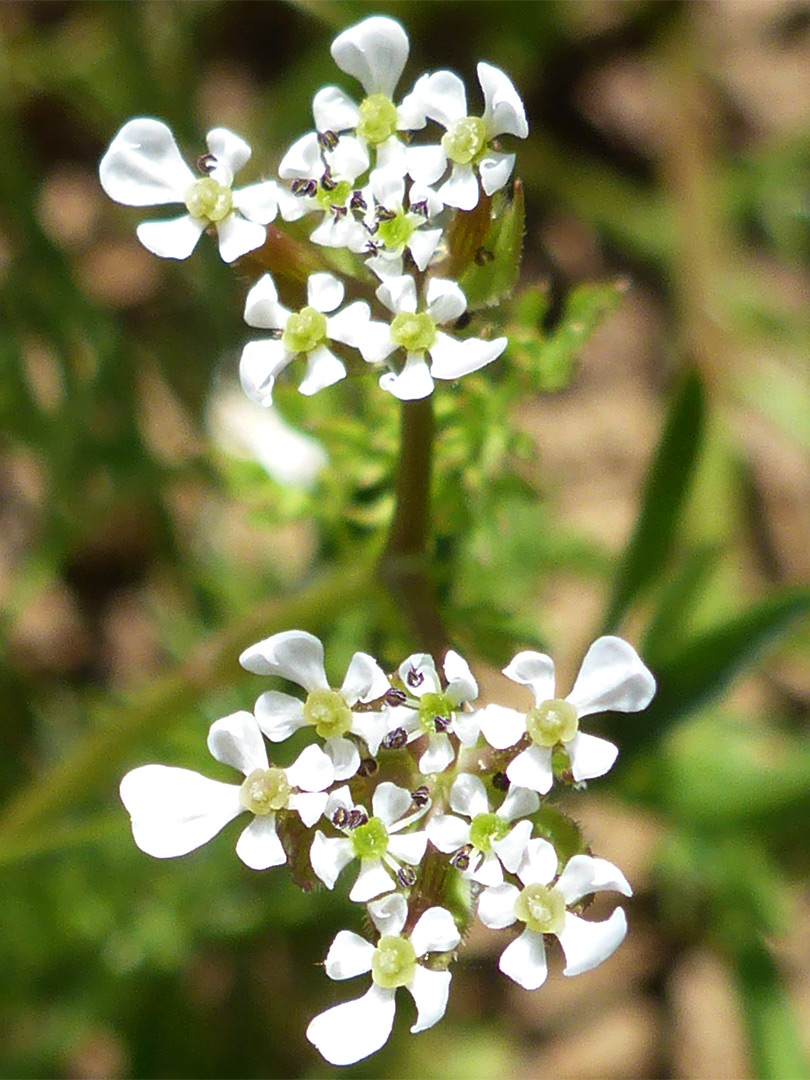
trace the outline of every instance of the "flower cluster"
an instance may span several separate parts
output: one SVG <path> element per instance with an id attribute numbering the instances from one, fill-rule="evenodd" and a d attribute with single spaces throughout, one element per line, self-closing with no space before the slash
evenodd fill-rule
<path id="1" fill-rule="evenodd" d="M 584 851 L 562 854 L 542 827 L 542 804 L 555 782 L 578 786 L 609 771 L 618 753 L 614 745 L 579 730 L 579 720 L 600 711 L 636 712 L 648 706 L 656 682 L 631 645 L 616 636 L 600 637 L 587 652 L 570 695 L 557 699 L 552 658 L 530 650 L 518 653 L 503 673 L 532 690 L 535 702 L 524 714 L 494 703 L 478 707 L 478 685 L 463 657 L 451 650 L 444 659 L 441 678 L 431 655 L 413 654 L 388 676 L 370 654 L 355 653 L 339 688 L 327 681 L 322 642 L 302 630 L 272 635 L 244 651 L 239 661 L 251 673 L 284 679 L 302 688 L 302 697 L 269 688 L 259 695 L 253 712 L 241 711 L 213 723 L 207 740 L 212 756 L 243 774 L 242 784 L 222 783 L 181 768 L 147 764 L 125 775 L 120 788 L 138 847 L 157 858 L 180 856 L 204 844 L 241 812 L 252 816 L 237 841 L 236 854 L 253 870 L 277 866 L 304 852 L 315 877 L 331 890 L 350 863 L 358 863 L 348 898 L 366 907 L 376 935 L 373 943 L 349 930 L 340 931 L 328 951 L 325 973 L 336 981 L 371 973 L 371 986 L 363 996 L 331 1008 L 311 1020 L 307 1037 L 331 1064 L 351 1064 L 381 1048 L 392 1030 L 397 987 L 407 987 L 417 1006 L 415 1033 L 434 1025 L 445 1013 L 451 978 L 449 966 L 474 914 L 492 931 L 523 924 L 500 956 L 500 970 L 526 989 L 540 988 L 547 975 L 546 942 L 556 936 L 566 957 L 565 975 L 585 973 L 609 957 L 626 936 L 626 918 L 620 907 L 604 922 L 582 919 L 583 900 L 604 889 L 631 896 L 631 888 L 617 867 Z M 279 744 L 301 729 L 310 729 L 312 739 L 288 769 L 270 765 L 265 740 Z M 298 828 L 284 828 L 291 816 Z"/>
<path id="2" fill-rule="evenodd" d="M 264 247 L 270 222 L 310 221 L 309 242 L 341 251 L 357 263 L 350 285 L 363 296 L 340 309 L 347 286 L 331 273 L 313 273 L 307 283 L 305 305 L 296 311 L 282 305 L 272 273 L 263 274 L 248 293 L 244 314 L 247 325 L 268 331 L 268 337 L 246 344 L 239 369 L 245 393 L 263 405 L 271 405 L 274 380 L 297 357 L 307 361 L 299 391 L 311 395 L 345 378 L 352 360 L 359 354 L 358 371 L 377 370 L 381 388 L 405 401 L 430 395 L 436 379 L 454 381 L 495 361 L 506 348 L 507 338 L 456 337 L 438 328 L 456 322 L 468 308 L 460 284 L 442 275 L 448 220 L 456 210 L 467 212 L 505 187 L 512 173 L 516 156 L 501 149 L 500 136 L 525 138 L 529 132 L 522 103 L 508 76 L 486 62 L 477 66 L 484 103 L 482 116 L 468 116 L 465 86 L 452 71 L 425 73 L 399 102 L 395 94 L 409 55 L 409 41 L 398 21 L 377 15 L 338 35 L 331 47 L 337 68 L 358 81 L 365 95 L 358 102 L 334 84 L 317 91 L 312 104 L 315 129 L 295 141 L 278 164 L 278 177 L 234 189 L 234 178 L 252 156 L 248 144 L 223 127 L 207 133 L 208 152 L 198 159 L 196 174 L 185 162 L 169 128 L 158 119 L 138 118 L 125 123 L 100 162 L 101 185 L 112 199 L 129 206 L 183 205 L 182 217 L 141 223 L 136 235 L 154 255 L 187 259 L 204 231 L 216 232 L 221 258 L 229 263 Z M 373 319 L 369 299 L 380 306 L 381 319 Z"/>

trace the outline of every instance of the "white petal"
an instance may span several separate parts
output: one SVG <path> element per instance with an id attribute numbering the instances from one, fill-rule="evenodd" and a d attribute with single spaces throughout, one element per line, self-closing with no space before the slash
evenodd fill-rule
<path id="1" fill-rule="evenodd" d="M 280 742 L 286 740 L 293 732 L 306 725 L 303 708 L 303 702 L 293 696 L 275 691 L 267 691 L 258 698 L 255 704 L 255 716 L 262 733 L 272 742 Z"/>
<path id="2" fill-rule="evenodd" d="M 320 148 L 316 133 L 310 132 L 300 138 L 291 146 L 282 159 L 278 168 L 278 174 L 283 179 L 308 178 L 320 178 L 323 173 L 324 169 L 320 154 Z"/>
<path id="3" fill-rule="evenodd" d="M 526 819 L 516 823 L 513 829 L 501 841 L 493 841 L 492 848 L 500 861 L 509 872 L 516 873 L 523 859 L 532 833 L 532 823 Z"/>
<path id="4" fill-rule="evenodd" d="M 326 974 L 333 980 L 343 980 L 367 973 L 372 970 L 372 960 L 375 950 L 374 946 L 355 933 L 342 929 L 336 936 L 330 948 L 325 961 Z"/>
<path id="5" fill-rule="evenodd" d="M 376 169 L 385 170 L 396 173 L 404 177 L 407 171 L 407 148 L 395 134 L 376 147 Z M 375 172 L 372 172 L 372 179 Z"/>
<path id="6" fill-rule="evenodd" d="M 349 899 L 355 902 L 364 903 L 384 893 L 392 891 L 396 888 L 396 884 L 383 865 L 380 859 L 362 862 L 359 875 L 349 895 Z"/>
<path id="7" fill-rule="evenodd" d="M 395 991 L 380 989 L 375 983 L 362 998 L 335 1006 L 316 1016 L 307 1027 L 307 1038 L 319 1051 L 324 1058 L 333 1065 L 350 1065 L 374 1053 L 384 1045 L 390 1035 L 395 1015 Z"/>
<path id="8" fill-rule="evenodd" d="M 480 814 L 489 812 L 489 802 L 484 784 L 480 778 L 471 774 L 461 774 L 456 779 L 451 789 L 450 796 L 450 806 L 455 812 L 463 814 L 471 819 Z"/>
<path id="9" fill-rule="evenodd" d="M 512 173 L 516 158 L 516 154 L 505 154 L 492 151 L 481 160 L 478 165 L 482 186 L 486 194 L 490 196 L 504 187 Z"/>
<path id="10" fill-rule="evenodd" d="M 547 967 L 543 935 L 527 929 L 503 951 L 499 961 L 499 968 L 505 974 L 527 990 L 535 990 L 545 982 L 547 975 Z"/>
<path id="11" fill-rule="evenodd" d="M 429 351 L 432 359 L 431 370 L 432 377 L 447 380 L 454 380 L 481 369 L 494 361 L 503 353 L 508 341 L 506 337 L 489 340 L 470 338 L 460 342 L 455 341 L 447 335 L 438 332 L 436 340 Z"/>
<path id="12" fill-rule="evenodd" d="M 420 203 L 424 203 L 428 218 L 432 218 L 441 212 L 444 208 L 444 204 L 432 188 L 419 182 L 414 182 L 411 186 L 409 194 L 409 204 L 412 208 Z"/>
<path id="13" fill-rule="evenodd" d="M 370 319 L 370 307 L 363 301 L 356 301 L 331 317 L 327 321 L 327 335 L 329 339 L 341 342 L 356 348 L 360 348 Z M 389 330 L 385 325 L 387 335 Z"/>
<path id="14" fill-rule="evenodd" d="M 313 826 L 323 815 L 329 798 L 325 792 L 300 792 L 291 794 L 288 800 L 288 808 L 298 813 L 304 826 L 308 828 Z"/>
<path id="15" fill-rule="evenodd" d="M 373 814 L 382 820 L 386 826 L 390 827 L 406 814 L 411 805 L 412 799 L 410 794 L 407 790 L 388 781 L 379 784 L 375 790 L 372 799 Z"/>
<path id="16" fill-rule="evenodd" d="M 402 275 L 401 277 L 388 279 L 380 285 L 376 291 L 377 298 L 390 310 L 397 314 L 403 312 L 416 313 L 417 307 L 416 286 L 413 278 L 409 275 Z"/>
<path id="17" fill-rule="evenodd" d="M 432 657 L 426 653 L 414 653 L 400 664 L 398 673 L 408 692 L 419 699 L 426 693 L 439 693 L 441 689 L 441 683 Z"/>
<path id="18" fill-rule="evenodd" d="M 570 913 L 566 913 L 564 926 L 558 937 L 566 957 L 567 964 L 562 974 L 569 976 L 581 974 L 591 970 L 610 957 L 625 938 L 627 930 L 626 918 L 622 908 L 617 908 L 608 920 L 597 922 L 589 922 Z"/>
<path id="19" fill-rule="evenodd" d="M 415 182 L 425 185 L 430 185 L 438 181 L 445 171 L 447 163 L 447 158 L 442 146 L 410 146 L 406 148 L 406 157 L 407 171 Z M 411 202 L 418 201 L 412 198 Z"/>
<path id="20" fill-rule="evenodd" d="M 329 685 L 325 674 L 323 644 L 313 635 L 304 631 L 293 630 L 281 632 L 263 640 L 245 650 L 238 660 L 246 670 L 258 675 L 278 675 L 296 683 L 309 692 L 318 689 L 328 689 Z"/>
<path id="21" fill-rule="evenodd" d="M 333 766 L 335 780 L 340 781 L 349 779 L 355 775 L 360 765 L 360 755 L 358 749 L 351 740 L 341 737 L 334 737 L 326 740 L 324 749 Z"/>
<path id="22" fill-rule="evenodd" d="M 459 711 L 455 713 L 449 729 L 457 736 L 462 744 L 467 747 L 475 746 L 481 733 L 481 710 L 470 712 Z"/>
<path id="23" fill-rule="evenodd" d="M 209 731 L 207 742 L 209 750 L 214 758 L 224 764 L 230 765 L 246 776 L 255 769 L 268 769 L 268 761 L 264 741 L 255 716 L 248 711 L 240 711 L 220 719 L 213 723 Z"/>
<path id="24" fill-rule="evenodd" d="M 525 886 L 536 884 L 548 885 L 557 873 L 558 865 L 558 857 L 554 846 L 543 838 L 537 837 L 528 842 L 524 859 L 517 872 L 520 879 Z"/>
<path id="25" fill-rule="evenodd" d="M 418 866 L 424 856 L 428 838 L 426 832 L 416 832 L 406 834 L 392 835 L 389 840 L 389 852 L 396 860 L 407 863 L 413 866 Z"/>
<path id="26" fill-rule="evenodd" d="M 314 836 L 310 851 L 310 860 L 313 870 L 319 879 L 331 890 L 341 872 L 355 857 L 353 845 L 350 839 L 342 838 L 328 838 L 318 829 Z"/>
<path id="27" fill-rule="evenodd" d="M 625 712 L 635 712 L 646 708 L 655 693 L 655 680 L 630 644 L 615 636 L 603 636 L 593 643 L 586 654 L 573 689 L 566 699 L 576 707 L 580 717 L 599 712 L 611 710 Z"/>
<path id="28" fill-rule="evenodd" d="M 421 271 L 425 270 L 437 247 L 442 234 L 442 229 L 429 229 L 419 228 L 412 236 L 408 245 L 416 265 Z"/>
<path id="29" fill-rule="evenodd" d="M 528 126 L 522 101 L 510 79 L 499 69 L 482 61 L 477 66 L 478 78 L 485 96 L 485 110 L 482 118 L 487 126 L 490 138 L 501 134 L 512 134 L 525 139 L 528 135 Z"/>
<path id="30" fill-rule="evenodd" d="M 479 714 L 481 721 L 481 731 L 488 743 L 495 749 L 505 749 L 516 744 L 526 731 L 526 717 L 524 713 L 493 703 L 485 707 Z"/>
<path id="31" fill-rule="evenodd" d="M 431 278 L 428 284 L 426 296 L 428 307 L 428 313 L 435 322 L 441 324 L 454 321 L 460 317 L 466 309 L 467 305 L 466 297 L 457 282 L 447 279 Z"/>
<path id="32" fill-rule="evenodd" d="M 443 1017 L 446 1010 L 451 978 L 451 972 L 430 970 L 418 964 L 413 979 L 407 987 L 413 998 L 417 1008 L 417 1018 L 415 1023 L 410 1029 L 410 1033 L 417 1033 L 431 1027 Z"/>
<path id="33" fill-rule="evenodd" d="M 432 844 L 440 851 L 447 854 L 454 852 L 469 842 L 470 832 L 470 824 L 452 815 L 440 815 L 430 819 L 426 826 L 426 833 Z"/>
<path id="34" fill-rule="evenodd" d="M 244 864 L 253 870 L 263 870 L 286 863 L 286 854 L 276 831 L 275 813 L 255 818 L 241 834 L 236 846 L 236 853 Z"/>
<path id="35" fill-rule="evenodd" d="M 467 103 L 464 82 L 451 71 L 441 70 L 432 74 L 423 82 L 419 81 L 421 101 L 426 114 L 446 128 L 452 127 L 454 123 L 467 116 Z"/>
<path id="36" fill-rule="evenodd" d="M 553 660 L 547 655 L 535 651 L 527 650 L 518 653 L 503 671 L 507 677 L 520 684 L 528 686 L 533 692 L 535 696 L 536 704 L 555 698 L 555 672 Z"/>
<path id="37" fill-rule="evenodd" d="M 571 762 L 573 778 L 578 782 L 599 777 L 606 774 L 610 770 L 618 755 L 618 748 L 609 741 L 590 735 L 578 731 L 573 739 L 563 745 Z"/>
<path id="38" fill-rule="evenodd" d="M 369 363 L 377 364 L 383 362 L 397 347 L 391 338 L 390 325 L 379 321 L 371 320 L 363 328 L 362 335 L 358 345 L 364 360 Z"/>
<path id="39" fill-rule="evenodd" d="M 308 214 L 322 209 L 317 199 L 304 195 L 295 195 L 283 189 L 279 189 L 279 209 L 284 221 L 289 222 L 296 221 Z"/>
<path id="40" fill-rule="evenodd" d="M 506 771 L 508 779 L 514 784 L 531 789 L 542 795 L 547 793 L 553 785 L 552 752 L 550 748 L 531 746 L 520 754 L 511 762 Z"/>
<path id="41" fill-rule="evenodd" d="M 478 695 L 478 686 L 466 661 L 455 651 L 449 650 L 445 657 L 443 668 L 448 684 L 446 693 L 452 702 L 457 705 L 466 702 L 474 701 Z"/>
<path id="42" fill-rule="evenodd" d="M 359 109 L 355 102 L 342 90 L 335 86 L 326 86 L 317 92 L 313 100 L 312 109 L 316 127 L 319 132 L 329 131 L 337 133 L 356 128 L 359 118 Z"/>
<path id="43" fill-rule="evenodd" d="M 632 889 L 621 871 L 611 863 L 606 860 L 585 855 L 576 855 L 570 859 L 555 885 L 564 897 L 568 907 L 586 895 L 602 891 L 617 891 L 627 897 L 632 896 Z"/>
<path id="44" fill-rule="evenodd" d="M 247 220 L 236 213 L 232 213 L 216 225 L 220 255 L 224 262 L 230 263 L 244 255 L 262 246 L 266 239 L 266 226 Z"/>
<path id="45" fill-rule="evenodd" d="M 249 220 L 265 225 L 273 221 L 277 214 L 280 194 L 280 187 L 273 181 L 265 181 L 233 191 L 233 204 L 242 215 Z"/>
<path id="46" fill-rule="evenodd" d="M 384 696 L 390 688 L 390 682 L 375 659 L 368 654 L 361 652 L 356 652 L 352 658 L 341 688 L 341 694 L 350 706 L 354 706 L 357 702 L 368 703 Z"/>
<path id="47" fill-rule="evenodd" d="M 429 76 L 425 74 L 420 77 L 410 93 L 405 96 L 397 109 L 397 131 L 409 131 L 420 130 L 426 126 L 427 120 L 422 99 L 421 88 Z"/>
<path id="48" fill-rule="evenodd" d="M 382 740 L 388 732 L 387 716 L 382 712 L 358 712 L 353 714 L 352 732 L 360 736 L 366 743 L 369 751 L 372 756 L 376 755 Z"/>
<path id="49" fill-rule="evenodd" d="M 308 354 L 308 364 L 305 376 L 299 385 L 299 392 L 306 396 L 310 396 L 336 383 L 346 377 L 346 366 L 328 348 L 321 346 Z"/>
<path id="50" fill-rule="evenodd" d="M 267 339 L 250 342 L 244 347 L 240 360 L 239 372 L 241 384 L 248 397 L 265 407 L 272 405 L 272 393 L 277 375 L 286 368 L 293 358 L 280 341 Z"/>
<path id="51" fill-rule="evenodd" d="M 368 905 L 368 912 L 380 936 L 400 936 L 407 920 L 408 906 L 405 898 L 400 892 L 391 894 Z"/>
<path id="52" fill-rule="evenodd" d="M 426 910 L 420 917 L 413 929 L 410 939 L 418 958 L 429 952 L 446 952 L 456 948 L 462 939 L 452 915 L 446 908 L 436 906 Z"/>
<path id="53" fill-rule="evenodd" d="M 369 168 L 369 160 L 368 153 L 364 145 L 356 138 L 352 136 L 342 136 L 328 158 L 333 178 L 348 181 L 352 184 Z"/>
<path id="54" fill-rule="evenodd" d="M 478 907 L 478 917 L 484 925 L 491 929 L 502 929 L 513 924 L 516 920 L 514 908 L 517 900 L 520 895 L 520 890 L 514 885 L 506 883 L 497 886 L 485 889 L 479 898 Z"/>
<path id="55" fill-rule="evenodd" d="M 509 792 L 497 812 L 498 816 L 508 821 L 529 816 L 539 809 L 540 801 L 536 792 L 517 786 L 510 786 Z"/>
<path id="56" fill-rule="evenodd" d="M 431 736 L 427 748 L 421 757 L 419 763 L 420 772 L 425 776 L 444 772 L 455 759 L 455 751 L 447 734 L 443 732 Z"/>
<path id="57" fill-rule="evenodd" d="M 406 401 L 423 399 L 431 394 L 435 386 L 423 353 L 408 353 L 405 365 L 398 375 L 391 372 L 383 374 L 379 380 L 380 387 L 400 400 Z"/>
<path id="58" fill-rule="evenodd" d="M 244 319 L 250 326 L 265 329 L 283 329 L 286 325 L 291 313 L 278 302 L 278 294 L 272 276 L 268 273 L 263 275 L 249 291 L 246 298 L 244 313 Z"/>
<path id="59" fill-rule="evenodd" d="M 165 221 L 144 222 L 137 226 L 136 233 L 139 240 L 147 250 L 160 257 L 182 260 L 190 255 L 205 227 L 205 223 L 187 214 L 182 217 Z"/>
<path id="60" fill-rule="evenodd" d="M 501 885 L 504 879 L 501 864 L 497 856 L 492 851 L 483 858 L 475 869 L 469 868 L 468 873 L 470 878 L 482 885 L 490 887 Z"/>
<path id="61" fill-rule="evenodd" d="M 327 212 L 319 225 L 313 231 L 310 236 L 311 241 L 322 246 L 338 248 L 346 247 L 358 254 L 367 248 L 368 235 L 360 223 L 348 216 L 338 218 Z"/>
<path id="62" fill-rule="evenodd" d="M 240 786 L 221 783 L 186 769 L 157 765 L 149 765 L 134 769 L 123 777 L 120 786 L 120 797 L 132 820 L 132 829 L 135 842 L 141 850 L 157 858 L 168 858 L 185 854 L 203 845 L 243 810 L 239 800 Z"/>
<path id="63" fill-rule="evenodd" d="M 235 176 L 247 162 L 251 155 L 251 148 L 245 141 L 225 128 L 216 128 L 208 133 L 206 140 L 209 151 L 217 158 L 218 162 L 224 164 L 229 170 L 231 177 Z"/>
<path id="64" fill-rule="evenodd" d="M 396 171 L 377 168 L 374 173 L 370 187 L 375 202 L 390 210 L 396 211 L 401 208 L 404 200 L 405 184 L 403 176 Z"/>
<path id="65" fill-rule="evenodd" d="M 331 820 L 336 809 L 341 808 L 348 810 L 354 809 L 354 805 L 348 785 L 344 785 L 334 789 L 329 793 L 327 806 L 324 814 Z"/>
<path id="66" fill-rule="evenodd" d="M 318 745 L 312 744 L 304 749 L 293 764 L 285 770 L 289 783 L 300 790 L 311 792 L 321 792 L 335 781 L 333 764 L 329 757 Z"/>
<path id="67" fill-rule="evenodd" d="M 170 129 L 160 121 L 149 118 L 137 118 L 126 123 L 117 134 L 100 162 L 99 171 L 101 185 L 109 197 L 122 204 L 132 206 L 151 206 L 184 201 L 187 190 L 197 179 L 182 157 Z"/>
<path id="68" fill-rule="evenodd" d="M 368 95 L 380 93 L 392 98 L 409 53 L 409 44 L 407 36 L 401 25 L 393 19 L 381 16 L 373 16 L 340 34 L 333 42 L 330 51 L 335 62 L 340 69 L 358 79 Z"/>
<path id="69" fill-rule="evenodd" d="M 329 313 L 339 306 L 343 299 L 345 289 L 343 284 L 330 273 L 314 273 L 309 276 L 307 283 L 307 302 L 310 306 L 323 313 Z"/>
<path id="70" fill-rule="evenodd" d="M 469 211 L 475 208 L 478 202 L 479 194 L 479 186 L 477 176 L 471 165 L 461 165 L 454 162 L 450 178 L 438 189 L 437 194 L 446 205 L 453 206 L 465 211 Z"/>

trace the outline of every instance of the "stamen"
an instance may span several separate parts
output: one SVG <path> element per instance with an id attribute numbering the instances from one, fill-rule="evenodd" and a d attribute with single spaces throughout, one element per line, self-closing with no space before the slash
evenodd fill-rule
<path id="1" fill-rule="evenodd" d="M 339 140 L 337 134 L 332 131 L 328 130 L 323 132 L 318 132 L 317 139 L 319 145 L 323 150 L 330 151 L 334 150 L 337 145 Z"/>
<path id="2" fill-rule="evenodd" d="M 429 789 L 426 785 L 422 785 L 410 794 L 415 805 L 420 808 L 425 806 L 429 802 L 430 794 Z"/>
<path id="3" fill-rule="evenodd" d="M 218 161 L 215 155 L 211 153 L 206 153 L 199 158 L 197 162 L 198 171 L 206 175 L 210 174 L 218 166 Z"/>
<path id="4" fill-rule="evenodd" d="M 416 881 L 416 874 L 413 868 L 409 866 L 401 866 L 397 872 L 396 876 L 399 883 L 403 888 L 408 888 L 414 885 Z"/>
<path id="5" fill-rule="evenodd" d="M 404 704 L 407 700 L 407 696 L 402 690 L 395 688 L 391 688 L 386 694 L 384 700 L 390 705 L 395 706 Z"/>
<path id="6" fill-rule="evenodd" d="M 357 776 L 368 777 L 375 775 L 379 768 L 379 765 L 375 758 L 368 757 L 361 760 L 360 765 L 357 771 Z"/>
<path id="7" fill-rule="evenodd" d="M 417 688 L 424 682 L 424 674 L 412 668 L 406 676 L 406 683 L 412 688 Z"/>
<path id="8" fill-rule="evenodd" d="M 401 748 L 407 744 L 407 733 L 404 728 L 397 728 L 386 735 L 382 741 L 382 746 L 386 749 L 392 750 Z"/>

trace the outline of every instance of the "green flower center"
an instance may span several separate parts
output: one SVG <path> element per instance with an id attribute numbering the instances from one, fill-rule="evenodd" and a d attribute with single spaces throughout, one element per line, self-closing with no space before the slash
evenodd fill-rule
<path id="1" fill-rule="evenodd" d="M 370 144 L 376 146 L 386 141 L 397 129 L 397 110 L 393 102 L 385 94 L 377 93 L 365 98 L 359 107 L 360 119 L 356 129 L 359 137 L 366 140 Z"/>
<path id="2" fill-rule="evenodd" d="M 283 769 L 271 768 L 266 770 L 257 769 L 250 773 L 241 786 L 238 799 L 243 808 L 258 816 L 265 816 L 275 811 L 286 808 L 292 789 Z"/>
<path id="3" fill-rule="evenodd" d="M 304 717 L 307 724 L 314 726 L 317 734 L 324 739 L 345 735 L 351 728 L 353 719 L 351 710 L 342 696 L 338 692 L 327 689 L 318 689 L 309 694 L 304 705 Z"/>
<path id="4" fill-rule="evenodd" d="M 444 694 L 436 693 L 427 693 L 422 696 L 419 703 L 419 718 L 422 729 L 429 734 L 434 734 L 439 730 L 444 730 L 452 719 L 453 707 Z"/>
<path id="5" fill-rule="evenodd" d="M 185 197 L 185 203 L 190 213 L 193 217 L 215 223 L 222 221 L 232 212 L 233 202 L 231 189 L 222 185 L 211 177 L 207 177 L 195 181 L 187 191 Z"/>
<path id="6" fill-rule="evenodd" d="M 414 233 L 415 226 L 401 208 L 393 219 L 380 223 L 375 238 L 379 238 L 384 244 L 386 248 L 391 250 L 406 246 Z"/>
<path id="7" fill-rule="evenodd" d="M 360 826 L 352 832 L 351 838 L 356 856 L 362 860 L 380 859 L 387 850 L 389 842 L 388 832 L 382 820 L 376 817 L 371 817 L 365 824 Z"/>
<path id="8" fill-rule="evenodd" d="M 550 933 L 559 934 L 564 924 L 566 909 L 564 897 L 557 889 L 537 884 L 532 884 L 523 889 L 515 904 L 515 916 L 526 924 L 528 929 L 538 933 Z"/>
<path id="9" fill-rule="evenodd" d="M 372 979 L 380 988 L 393 989 L 411 983 L 415 975 L 417 961 L 414 947 L 406 938 L 388 936 L 380 939 L 372 959 Z"/>
<path id="10" fill-rule="evenodd" d="M 323 187 L 321 182 L 318 188 L 315 198 L 320 206 L 324 211 L 328 211 L 332 206 L 341 207 L 345 206 L 352 192 L 352 186 L 349 182 L 345 181 L 338 181 L 335 186 L 328 189 Z"/>
<path id="11" fill-rule="evenodd" d="M 487 129 L 482 119 L 475 117 L 467 117 L 456 122 L 450 130 L 442 137 L 441 144 L 447 156 L 452 162 L 464 165 L 469 164 L 477 159 L 486 146 L 487 142 Z"/>
<path id="12" fill-rule="evenodd" d="M 312 351 L 326 339 L 327 327 L 327 320 L 324 314 L 309 306 L 305 306 L 297 313 L 291 315 L 288 321 L 282 337 L 282 343 L 289 353 L 304 353 Z"/>
<path id="13" fill-rule="evenodd" d="M 560 743 L 570 742 L 578 731 L 578 717 L 576 708 L 567 701 L 559 699 L 549 699 L 529 711 L 526 718 L 528 734 L 535 745 L 550 748 Z"/>
<path id="14" fill-rule="evenodd" d="M 422 352 L 428 349 L 434 344 L 436 337 L 436 325 L 427 313 L 415 313 L 401 312 L 394 317 L 390 326 L 391 339 L 395 344 L 404 348 L 409 352 Z"/>
<path id="15" fill-rule="evenodd" d="M 509 823 L 493 813 L 483 813 L 476 816 L 472 821 L 470 831 L 470 842 L 476 849 L 485 854 L 491 853 L 492 848 L 492 842 L 502 840 L 509 833 Z"/>

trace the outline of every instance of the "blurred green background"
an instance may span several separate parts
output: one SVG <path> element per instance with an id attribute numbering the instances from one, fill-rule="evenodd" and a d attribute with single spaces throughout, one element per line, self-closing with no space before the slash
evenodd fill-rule
<path id="1" fill-rule="evenodd" d="M 116 786 L 128 767 L 159 760 L 227 777 L 208 757 L 203 737 L 214 718 L 251 703 L 266 684 L 237 669 L 238 650 L 277 629 L 301 627 L 323 635 L 333 679 L 356 648 L 394 665 L 411 645 L 406 628 L 356 568 L 376 551 L 391 512 L 390 483 L 397 445 L 397 405 L 360 380 L 304 401 L 291 389 L 278 393 L 281 414 L 321 443 L 330 461 L 313 488 L 294 487 L 236 448 L 234 430 L 252 427 L 233 382 L 246 332 L 241 313 L 249 272 L 224 266 L 209 243 L 180 265 L 152 258 L 133 235 L 142 212 L 112 205 L 97 186 L 96 163 L 120 125 L 137 114 L 165 119 L 193 158 L 210 126 L 231 126 L 255 148 L 244 182 L 271 175 L 288 144 L 311 126 L 310 98 L 327 81 L 358 89 L 331 64 L 327 47 L 337 31 L 376 11 L 396 15 L 412 38 L 404 89 L 424 70 L 453 67 L 478 105 L 474 63 L 483 58 L 507 70 L 525 98 L 532 134 L 518 154 L 528 209 L 521 300 L 508 319 L 512 345 L 497 369 L 438 392 L 435 565 L 450 634 L 480 677 L 485 695 L 508 693 L 498 670 L 518 647 L 547 646 L 567 679 L 600 629 L 617 629 L 640 646 L 661 687 L 650 713 L 603 723 L 621 749 L 620 768 L 570 803 L 601 855 L 619 864 L 636 888 L 627 943 L 595 973 L 565 981 L 557 959 L 547 986 L 530 995 L 496 973 L 501 937 L 475 930 L 456 967 L 447 1019 L 415 1038 L 405 1000 L 388 1048 L 344 1075 L 446 1077 L 804 1077 L 810 1021 L 810 795 L 808 582 L 810 575 L 810 7 L 805 3 L 472 3 L 8 3 L 0 6 L 0 592 L 3 752 L 0 756 L 0 1074 L 30 1077 L 336 1076 L 303 1038 L 312 1014 L 362 990 L 329 982 L 319 965 L 337 928 L 362 926 L 344 894 L 300 893 L 281 869 L 256 875 L 234 858 L 235 827 L 187 858 L 159 863 L 135 849 Z"/>

